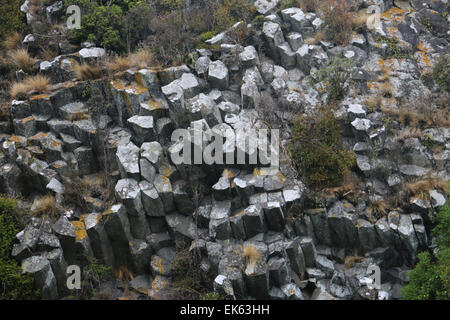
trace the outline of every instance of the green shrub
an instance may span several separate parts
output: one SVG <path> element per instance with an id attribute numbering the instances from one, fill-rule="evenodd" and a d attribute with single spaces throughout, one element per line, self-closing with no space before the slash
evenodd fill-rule
<path id="1" fill-rule="evenodd" d="M 329 108 L 321 107 L 313 115 L 309 116 L 300 115 L 295 120 L 292 129 L 291 142 L 289 147 L 292 158 L 300 169 L 302 174 L 306 179 L 309 185 L 314 188 L 333 187 L 339 186 L 342 182 L 344 177 L 355 163 L 355 158 L 353 152 L 346 150 L 342 144 L 342 130 L 337 120 Z"/>
<path id="2" fill-rule="evenodd" d="M 263 27 L 265 21 L 265 17 L 263 15 L 259 15 L 255 17 L 252 23 L 252 24 L 255 28 L 260 29 Z"/>
<path id="3" fill-rule="evenodd" d="M 2 41 L 9 35 L 15 31 L 24 33 L 28 31 L 28 27 L 26 23 L 25 15 L 20 11 L 20 7 L 24 1 L 21 0 L 2 0 L 0 7 L 0 41 Z"/>
<path id="4" fill-rule="evenodd" d="M 336 101 L 340 100 L 344 98 L 348 90 L 347 86 L 349 83 L 350 77 L 354 63 L 353 61 L 347 58 L 342 58 L 336 57 L 332 60 L 327 62 L 327 64 L 313 75 L 316 81 L 322 81 L 325 87 L 325 92 L 328 93 L 328 101 Z"/>
<path id="5" fill-rule="evenodd" d="M 383 43 L 387 44 L 388 48 L 387 49 L 387 53 L 388 57 L 393 58 L 399 59 L 403 58 L 407 58 L 411 55 L 410 54 L 399 46 L 399 40 L 395 37 L 389 37 L 381 35 L 379 35 L 375 40 L 377 41 L 375 42 Z"/>
<path id="6" fill-rule="evenodd" d="M 86 260 L 87 264 L 83 268 L 82 280 L 81 287 L 81 291 L 75 293 L 75 295 L 79 295 L 80 299 L 90 299 L 97 291 L 101 283 L 109 280 L 113 279 L 113 271 L 112 267 L 101 264 L 94 258 L 86 256 Z"/>
<path id="7" fill-rule="evenodd" d="M 352 30 L 352 15 L 350 12 L 348 4 L 346 0 L 327 0 L 322 7 L 323 14 L 325 26 L 325 35 L 327 36 L 328 40 L 338 42 L 336 43 L 344 45 L 349 42 Z"/>
<path id="8" fill-rule="evenodd" d="M 205 273 L 200 267 L 201 257 L 195 253 L 189 251 L 187 245 L 183 243 L 177 243 L 177 249 L 172 271 L 172 277 L 175 288 L 178 292 L 178 296 L 188 299 L 198 299 L 202 297 L 211 297 L 213 279 L 211 273 Z"/>
<path id="9" fill-rule="evenodd" d="M 402 288 L 402 295 L 405 300 L 450 300 L 450 202 L 448 199 L 447 202 L 439 211 L 437 215 L 437 224 L 431 233 L 436 237 L 438 248 L 438 252 L 434 255 L 427 252 L 423 252 L 418 255 L 419 262 L 409 273 L 410 283 Z"/>
<path id="10" fill-rule="evenodd" d="M 20 230 L 20 223 L 18 217 L 18 213 L 15 201 L 12 199 L 4 198 L 0 197 L 0 300 L 23 299 L 33 299 L 38 297 L 39 293 L 34 288 L 34 280 L 31 275 L 23 274 L 20 266 L 10 256 L 15 238 L 15 236 Z"/>
<path id="11" fill-rule="evenodd" d="M 450 92 L 450 54 L 445 54 L 435 65 L 433 68 L 432 75 L 433 79 L 440 85 L 442 89 L 447 90 L 445 91 Z"/>

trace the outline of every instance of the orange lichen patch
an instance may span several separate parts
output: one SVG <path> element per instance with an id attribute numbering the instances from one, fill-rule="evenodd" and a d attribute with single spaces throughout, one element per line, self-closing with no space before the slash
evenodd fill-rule
<path id="1" fill-rule="evenodd" d="M 283 182 L 287 179 L 286 178 L 280 171 L 277 175 L 280 181 Z"/>
<path id="2" fill-rule="evenodd" d="M 127 93 L 140 94 L 144 93 L 148 91 L 148 89 L 143 86 L 142 86 L 137 83 L 134 84 L 129 86 L 128 85 L 125 89 Z"/>
<path id="3" fill-rule="evenodd" d="M 246 211 L 242 210 L 240 211 L 230 218 L 235 218 L 243 215 L 245 212 Z"/>
<path id="4" fill-rule="evenodd" d="M 222 174 L 222 177 L 226 177 L 230 179 L 236 177 L 237 173 L 238 172 L 233 172 L 233 170 L 225 169 L 224 170 Z"/>
<path id="5" fill-rule="evenodd" d="M 27 122 L 35 120 L 34 119 L 34 117 L 32 116 L 30 116 L 26 118 L 23 118 L 21 122 L 23 123 L 27 123 Z"/>
<path id="6" fill-rule="evenodd" d="M 146 104 L 150 110 L 155 110 L 163 108 L 163 106 L 162 102 L 154 100 L 153 98 L 152 98 L 148 100 Z"/>
<path id="7" fill-rule="evenodd" d="M 45 99 L 49 99 L 50 97 L 49 95 L 43 94 L 38 94 L 40 95 L 36 95 L 30 98 L 30 100 L 34 101 L 32 100 Z"/>
<path id="8" fill-rule="evenodd" d="M 76 241 L 80 241 L 87 237 L 87 234 L 84 222 L 82 221 L 72 221 L 73 227 L 74 225 L 74 230 L 76 237 Z"/>
<path id="9" fill-rule="evenodd" d="M 161 258 L 159 257 L 158 257 L 155 265 L 153 266 L 156 267 L 158 269 L 160 274 L 163 274 L 164 272 L 163 262 Z"/>
<path id="10" fill-rule="evenodd" d="M 419 67 L 426 68 L 432 67 L 431 66 L 431 61 L 429 56 L 424 52 L 419 51 L 415 53 L 415 57 L 416 57 L 418 61 Z"/>
<path id="11" fill-rule="evenodd" d="M 32 140 L 37 140 L 44 137 L 48 137 L 49 134 L 45 132 L 40 132 L 38 133 L 28 139 Z"/>
<path id="12" fill-rule="evenodd" d="M 253 175 L 256 176 L 266 176 L 271 175 L 278 174 L 278 169 L 264 168 L 255 168 L 253 172 Z"/>
<path id="13" fill-rule="evenodd" d="M 15 135 L 13 135 L 9 137 L 9 141 L 14 142 L 20 144 L 26 145 L 27 139 L 24 137 L 19 136 Z"/>
<path id="14" fill-rule="evenodd" d="M 96 222 L 97 220 L 97 224 L 100 223 L 103 218 L 113 213 L 114 212 L 110 209 L 106 211 L 105 211 L 102 213 L 97 215 Z"/>
<path id="15" fill-rule="evenodd" d="M 379 65 L 384 65 L 385 63 L 383 59 L 381 58 L 380 57 L 378 61 Z"/>
<path id="16" fill-rule="evenodd" d="M 172 172 L 171 172 L 170 168 L 164 165 L 159 168 L 160 175 L 161 173 L 164 177 L 168 177 L 170 176 Z"/>
<path id="17" fill-rule="evenodd" d="M 116 81 L 114 80 L 110 82 L 111 86 L 118 90 L 122 91 L 125 90 L 125 86 L 124 85 L 121 81 Z"/>
<path id="18" fill-rule="evenodd" d="M 53 147 L 62 147 L 63 144 L 60 142 L 53 140 L 52 139 L 51 144 Z"/>
<path id="19" fill-rule="evenodd" d="M 401 15 L 405 13 L 405 10 L 399 8 L 393 7 L 392 8 L 388 10 L 383 13 L 382 14 L 383 17 L 387 19 L 392 19 L 393 16 L 397 16 Z"/>

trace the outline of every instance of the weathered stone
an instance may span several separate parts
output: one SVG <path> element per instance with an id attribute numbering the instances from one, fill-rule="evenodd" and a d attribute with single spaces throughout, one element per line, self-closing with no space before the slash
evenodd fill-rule
<path id="1" fill-rule="evenodd" d="M 118 165 L 122 178 L 132 178 L 140 181 L 139 161 L 139 157 L 140 149 L 131 142 L 126 145 L 121 145 L 117 148 L 117 152 L 116 154 Z"/>
<path id="2" fill-rule="evenodd" d="M 24 273 L 30 274 L 34 277 L 37 286 L 40 290 L 41 295 L 43 299 L 48 300 L 56 300 L 58 297 L 58 293 L 56 279 L 54 274 L 51 268 L 50 263 L 45 257 L 41 256 L 33 256 L 22 261 L 22 269 Z"/>
<path id="3" fill-rule="evenodd" d="M 155 131 L 155 126 L 154 121 L 152 116 L 139 116 L 135 115 L 127 120 L 128 124 L 129 124 L 134 134 L 134 138 L 139 145 L 145 142 L 154 141 L 156 136 Z"/>
<path id="4" fill-rule="evenodd" d="M 229 85 L 229 79 L 228 70 L 224 63 L 219 60 L 212 62 L 209 64 L 208 77 L 209 81 L 210 81 L 212 86 L 221 90 L 227 90 Z"/>
<path id="5" fill-rule="evenodd" d="M 165 211 L 166 213 L 175 210 L 175 207 L 173 197 L 173 193 L 172 186 L 170 181 L 167 177 L 160 174 L 156 174 L 154 181 L 154 186 L 157 191 L 163 202 Z"/>

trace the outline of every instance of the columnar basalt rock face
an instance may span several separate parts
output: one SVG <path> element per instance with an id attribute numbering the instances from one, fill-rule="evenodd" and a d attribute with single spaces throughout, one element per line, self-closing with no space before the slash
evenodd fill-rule
<path id="1" fill-rule="evenodd" d="M 421 96 L 434 94 L 438 88 L 426 83 L 423 76 L 448 46 L 446 35 L 449 23 L 435 12 L 442 1 L 411 1 L 411 7 L 393 8 L 393 0 L 351 2 L 355 9 L 366 10 L 369 5 L 376 5 L 383 17 L 378 25 L 364 33 L 353 33 L 348 45 L 342 46 L 326 41 L 305 41 L 325 26 L 318 14 L 291 7 L 276 12 L 278 1 L 257 0 L 255 4 L 264 21 L 257 35 L 265 43 L 230 44 L 225 31 L 207 42 L 220 47 L 213 52 L 201 48 L 194 53 L 193 70 L 185 65 L 164 69 L 131 69 L 116 79 L 68 83 L 48 95 L 34 96 L 25 101 L 13 100 L 11 104 L 11 123 L 0 125 L 0 192 L 17 195 L 54 194 L 59 210 L 55 220 L 35 218 L 19 233 L 11 255 L 21 263 L 23 271 L 34 277 L 44 299 L 57 299 L 67 294 L 65 285 L 67 264 L 82 264 L 84 255 L 116 268 L 127 267 L 136 275 L 129 288 L 143 288 L 153 297 L 170 285 L 178 242 L 187 243 L 200 257 L 202 270 L 214 275 L 214 288 L 225 296 L 238 298 L 305 299 L 366 299 L 399 298 L 395 287 L 404 282 L 401 273 L 414 265 L 416 253 L 428 247 L 431 241 L 426 225 L 428 209 L 444 206 L 446 194 L 434 187 L 425 197 L 410 196 L 402 211 L 385 209 L 385 216 L 374 215 L 369 203 L 385 201 L 391 194 L 404 194 L 404 183 L 424 179 L 432 173 L 448 180 L 450 132 L 445 126 L 423 130 L 423 137 L 390 135 L 391 129 L 406 129 L 399 121 L 386 122 L 385 109 L 398 110 L 400 99 L 411 105 Z M 272 116 L 282 121 L 281 143 L 285 148 L 289 144 L 292 120 L 296 114 L 308 114 L 327 101 L 323 83 L 311 85 L 307 78 L 335 57 L 347 57 L 356 62 L 352 80 L 356 87 L 338 104 L 336 113 L 344 130 L 344 146 L 355 153 L 357 174 L 362 193 L 349 198 L 350 193 L 318 197 L 292 174 L 290 162 L 281 154 L 279 168 L 262 167 L 259 162 L 250 164 L 181 164 L 171 161 L 185 141 L 170 141 L 174 129 L 187 129 L 193 150 L 204 150 L 209 143 L 208 136 L 231 138 L 254 129 L 265 129 Z M 99 200 L 101 191 L 82 198 L 89 199 L 82 209 L 73 204 L 62 210 L 76 176 L 86 180 L 106 170 L 112 189 L 110 202 Z M 40 70 L 55 82 L 69 81 L 73 76 L 72 55 L 63 55 L 52 61 L 39 62 Z M 90 116 L 84 92 L 89 85 L 98 87 L 109 106 L 99 121 Z M 223 153 L 236 161 L 237 149 L 249 158 L 255 153 L 256 137 L 239 146 L 224 144 Z M 387 279 L 380 289 L 369 289 L 366 270 L 370 265 L 379 266 Z M 415 59 L 390 57 L 388 45 L 377 40 L 381 36 L 398 38 L 399 45 Z M 74 55 L 81 61 L 93 61 L 107 54 L 102 48 L 86 47 Z M 388 87 L 393 90 L 382 98 L 383 108 L 376 110 L 366 101 Z M 46 9 L 48 19 L 53 19 L 59 12 L 58 2 Z M 196 126 L 205 134 L 198 140 L 193 139 Z M 426 19 L 430 21 L 432 32 L 419 23 Z M 439 146 L 439 153 L 428 146 Z"/>

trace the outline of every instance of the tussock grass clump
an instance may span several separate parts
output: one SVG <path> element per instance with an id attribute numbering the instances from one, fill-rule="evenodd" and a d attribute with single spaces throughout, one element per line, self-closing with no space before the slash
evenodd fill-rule
<path id="1" fill-rule="evenodd" d="M 316 0 L 298 0 L 297 5 L 305 12 L 314 12 L 319 8 L 319 4 L 320 2 Z"/>
<path id="2" fill-rule="evenodd" d="M 261 256 L 261 254 L 253 245 L 249 244 L 243 248 L 243 255 L 245 258 L 247 267 L 254 267 L 259 260 L 260 262 Z"/>
<path id="3" fill-rule="evenodd" d="M 36 59 L 30 56 L 30 55 L 26 49 L 15 49 L 17 50 L 13 50 L 8 53 L 8 61 L 18 69 L 21 69 L 27 72 L 31 71 L 33 69 L 35 62 L 36 64 Z"/>
<path id="4" fill-rule="evenodd" d="M 424 180 L 419 181 L 415 182 L 406 183 L 406 188 L 408 192 L 411 196 L 421 196 L 427 198 L 429 197 L 429 190 L 438 190 L 443 192 L 448 195 L 449 193 L 448 185 L 446 181 L 440 178 L 434 177 L 429 177 Z"/>
<path id="5" fill-rule="evenodd" d="M 15 98 L 18 97 L 22 97 L 27 96 L 31 94 L 38 93 L 43 93 L 49 90 L 50 86 L 50 81 L 47 76 L 39 75 L 35 75 L 37 76 L 28 77 L 22 82 L 17 82 L 12 85 L 10 92 L 11 97 Z"/>
<path id="6" fill-rule="evenodd" d="M 53 195 L 49 194 L 47 195 L 46 195 L 36 199 L 33 203 L 31 210 L 32 215 L 40 217 L 43 216 L 55 217 L 57 214 L 57 208 L 56 201 Z"/>
<path id="7" fill-rule="evenodd" d="M 3 43 L 3 47 L 8 50 L 12 50 L 16 49 L 21 46 L 22 42 L 22 37 L 20 33 L 16 31 L 6 37 Z"/>
<path id="8" fill-rule="evenodd" d="M 102 73 L 99 67 L 95 66 L 93 66 L 87 63 L 82 63 L 84 64 L 75 64 L 74 67 L 74 71 L 77 78 L 78 79 L 83 81 L 86 80 L 93 80 L 98 79 L 102 77 Z"/>
<path id="9" fill-rule="evenodd" d="M 378 219 L 386 215 L 388 211 L 388 204 L 384 201 L 378 200 L 374 200 L 376 201 L 372 201 L 369 207 L 368 211 L 370 215 Z"/>
<path id="10" fill-rule="evenodd" d="M 116 56 L 113 60 L 108 62 L 107 65 L 108 69 L 114 72 L 118 72 L 133 68 L 142 69 L 150 66 L 154 64 L 154 58 L 152 54 L 148 50 L 144 49 L 141 49 L 134 53 L 127 56 Z"/>
<path id="11" fill-rule="evenodd" d="M 355 255 L 351 256 L 347 256 L 345 259 L 345 266 L 348 270 L 349 269 L 354 267 L 356 263 L 360 263 L 363 259 L 363 257 L 359 256 L 356 252 Z"/>

